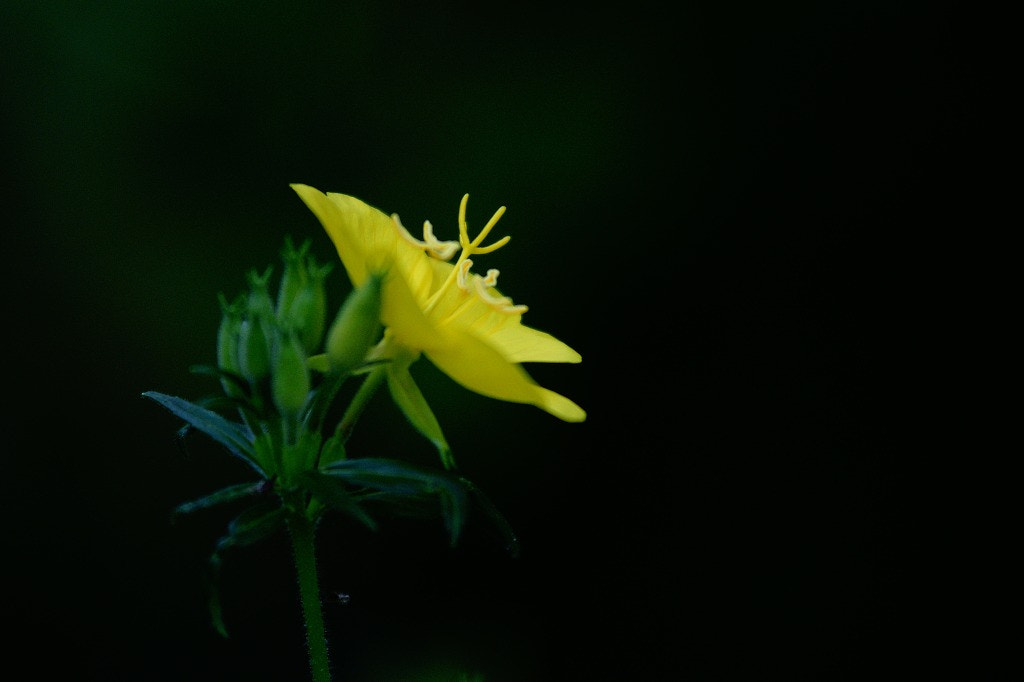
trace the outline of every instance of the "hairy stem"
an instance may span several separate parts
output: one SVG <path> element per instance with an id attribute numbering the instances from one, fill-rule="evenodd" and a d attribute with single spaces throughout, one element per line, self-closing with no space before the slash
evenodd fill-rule
<path id="1" fill-rule="evenodd" d="M 294 552 L 301 602 L 306 628 L 309 659 L 313 682 L 331 682 L 326 636 L 317 573 L 314 538 L 315 534 L 314 524 L 301 512 L 290 514 L 288 524 Z"/>

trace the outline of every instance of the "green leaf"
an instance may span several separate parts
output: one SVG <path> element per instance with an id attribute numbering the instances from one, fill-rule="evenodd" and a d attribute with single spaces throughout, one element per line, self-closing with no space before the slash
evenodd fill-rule
<path id="1" fill-rule="evenodd" d="M 387 365 L 386 372 L 388 386 L 394 400 L 411 424 L 437 448 L 443 465 L 447 469 L 453 469 L 455 465 L 453 455 L 436 418 L 418 387 L 410 374 L 407 363 L 394 362 Z"/>
<path id="2" fill-rule="evenodd" d="M 339 478 L 350 485 L 378 491 L 387 495 L 376 499 L 383 502 L 405 500 L 413 503 L 426 496 L 436 496 L 440 502 L 441 512 L 453 546 L 457 543 L 464 524 L 467 502 L 466 489 L 458 478 L 445 472 L 434 472 L 396 460 L 377 458 L 361 458 L 339 461 L 323 468 L 322 472 L 328 476 Z"/>
<path id="3" fill-rule="evenodd" d="M 210 557 L 207 581 L 208 605 L 212 623 L 217 632 L 227 639 L 228 633 L 224 622 L 220 597 L 219 580 L 224 553 L 231 548 L 251 545 L 272 535 L 284 525 L 285 511 L 278 503 L 260 503 L 245 510 L 229 523 L 226 534 L 219 539 L 213 552 Z"/>
<path id="4" fill-rule="evenodd" d="M 268 475 L 256 461 L 250 440 L 244 427 L 228 420 L 216 413 L 180 398 L 156 392 L 151 391 L 141 394 L 162 405 L 171 412 L 225 447 L 229 452 L 243 461 L 266 479 Z"/>
<path id="5" fill-rule="evenodd" d="M 174 510 L 174 515 L 181 515 L 190 513 L 217 505 L 229 503 L 250 496 L 259 494 L 263 488 L 264 481 L 231 485 L 198 499 L 178 505 Z"/>
<path id="6" fill-rule="evenodd" d="M 233 547 L 251 545 L 268 537 L 283 526 L 285 510 L 277 500 L 260 503 L 247 509 L 240 514 L 229 523 L 227 533 L 218 540 L 217 548 L 218 552 Z"/>
<path id="7" fill-rule="evenodd" d="M 340 478 L 334 477 L 315 471 L 310 471 L 301 476 L 299 482 L 315 497 L 329 508 L 349 514 L 354 517 L 372 530 L 377 530 L 377 524 L 361 506 L 345 487 L 344 483 Z"/>

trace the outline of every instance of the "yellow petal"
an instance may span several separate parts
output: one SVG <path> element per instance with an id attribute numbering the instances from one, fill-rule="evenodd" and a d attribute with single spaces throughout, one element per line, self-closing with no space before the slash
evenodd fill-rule
<path id="1" fill-rule="evenodd" d="M 292 187 L 318 218 L 332 240 L 354 286 L 359 287 L 373 270 L 386 272 L 381 294 L 381 320 L 384 325 L 391 328 L 397 341 L 411 348 L 434 348 L 443 345 L 445 336 L 437 333 L 424 316 L 422 308 L 434 280 L 434 273 L 430 258 L 400 238 L 391 218 L 360 200 L 348 195 L 333 193 L 325 194 L 307 185 L 293 184 Z"/>
<path id="2" fill-rule="evenodd" d="M 567 398 L 540 386 L 517 364 L 509 363 L 498 350 L 469 333 L 461 331 L 451 331 L 452 342 L 451 348 L 431 351 L 425 351 L 425 355 L 442 371 L 469 390 L 497 399 L 534 405 L 565 421 L 578 422 L 585 420 L 586 413 L 577 405 Z"/>
<path id="3" fill-rule="evenodd" d="M 348 214 L 343 214 L 337 203 L 331 200 L 319 190 L 303 184 L 292 184 L 291 186 L 319 220 L 335 245 L 338 254 L 354 286 L 359 287 L 368 275 L 367 252 L 363 250 L 366 242 L 362 241 L 359 234 L 364 228 L 362 218 L 366 212 L 352 205 Z M 363 204 L 366 209 L 371 208 Z"/>
<path id="4" fill-rule="evenodd" d="M 531 362 L 574 363 L 582 362 L 580 354 L 563 342 L 549 334 L 522 324 L 520 314 L 498 310 L 479 297 L 453 286 L 443 293 L 431 317 L 441 326 L 453 325 L 469 330 L 499 350 L 506 360 L 513 363 Z M 433 260 L 435 289 L 445 280 L 452 268 L 450 264 Z M 492 289 L 495 298 L 503 295 L 496 289 Z M 479 275 L 472 275 L 474 279 L 479 279 Z"/>
<path id="5" fill-rule="evenodd" d="M 487 337 L 487 341 L 497 347 L 504 357 L 510 361 L 518 363 L 527 362 L 580 363 L 582 358 L 580 354 L 563 342 L 549 334 L 521 324 L 501 326 Z"/>
<path id="6" fill-rule="evenodd" d="M 326 196 L 337 208 L 344 221 L 344 230 L 357 241 L 372 267 L 385 268 L 397 267 L 418 300 L 425 301 L 429 295 L 433 277 L 430 259 L 421 249 L 410 244 L 401 237 L 393 219 L 379 210 L 352 196 L 329 192 Z M 333 233 L 328 230 L 336 245 L 341 248 Z"/>
<path id="7" fill-rule="evenodd" d="M 404 278 L 398 273 L 389 273 L 385 278 L 382 288 L 381 307 L 381 321 L 390 331 L 396 342 L 408 348 L 420 350 L 439 349 L 450 345 L 450 337 L 436 328 L 425 316 L 419 302 L 409 288 Z"/>

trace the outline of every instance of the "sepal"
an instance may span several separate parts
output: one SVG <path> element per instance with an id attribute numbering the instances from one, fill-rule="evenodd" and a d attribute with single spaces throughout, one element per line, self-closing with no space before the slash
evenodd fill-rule
<path id="1" fill-rule="evenodd" d="M 387 364 L 386 375 L 388 387 L 394 401 L 412 425 L 436 447 L 443 465 L 447 469 L 455 469 L 455 464 L 451 449 L 445 438 L 440 425 L 429 405 L 411 376 L 408 362 L 395 361 Z"/>

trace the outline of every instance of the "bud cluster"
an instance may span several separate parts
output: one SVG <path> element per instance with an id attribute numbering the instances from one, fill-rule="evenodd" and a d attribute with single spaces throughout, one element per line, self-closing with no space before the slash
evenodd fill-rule
<path id="1" fill-rule="evenodd" d="M 359 369 L 368 350 L 378 340 L 381 328 L 379 318 L 380 278 L 373 278 L 347 298 L 326 335 L 327 304 L 325 281 L 332 264 L 319 265 L 309 253 L 309 240 L 297 248 L 287 239 L 281 254 L 284 266 L 276 292 L 272 295 L 273 266 L 262 272 L 251 271 L 248 275 L 249 290 L 230 301 L 221 294 L 222 319 L 217 333 L 217 364 L 225 394 L 256 415 L 269 416 L 271 406 L 278 415 L 294 420 L 309 404 L 315 391 L 310 359 L 320 354 L 326 336 L 325 362 L 319 364 L 333 374 L 349 373 Z"/>

